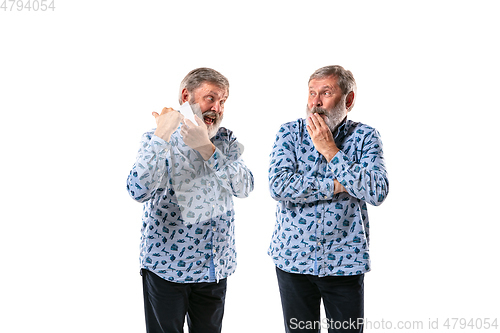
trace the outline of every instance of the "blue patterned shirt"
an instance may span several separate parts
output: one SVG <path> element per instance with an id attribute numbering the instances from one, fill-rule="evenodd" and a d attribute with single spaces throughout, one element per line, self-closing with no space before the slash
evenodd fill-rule
<path id="1" fill-rule="evenodd" d="M 277 202 L 276 223 L 268 253 L 272 258 L 277 267 L 287 272 L 325 276 L 362 274 L 370 270 L 369 241 L 369 222 L 366 204 L 380 205 L 387 196 L 389 187 L 382 151 L 382 144 L 379 133 L 372 127 L 347 120 L 341 124 L 334 135 L 335 143 L 340 150 L 329 163 L 315 148 L 307 130 L 305 118 L 281 126 L 272 149 L 269 172 L 269 183 L 271 195 Z M 334 194 L 334 182 L 336 178 L 348 192 Z"/>
<path id="2" fill-rule="evenodd" d="M 254 187 L 253 176 L 240 157 L 244 149 L 230 130 L 221 127 L 211 140 L 216 148 L 209 160 L 205 161 L 199 153 L 184 144 L 178 129 L 173 133 L 169 143 L 154 135 L 154 130 L 143 135 L 136 161 L 127 179 L 127 189 L 132 198 L 144 204 L 142 221 L 140 255 L 140 266 L 167 280 L 180 283 L 211 282 L 224 278 L 233 273 L 236 267 L 236 255 L 234 235 L 234 223 L 233 196 L 242 198 L 247 197 Z"/>

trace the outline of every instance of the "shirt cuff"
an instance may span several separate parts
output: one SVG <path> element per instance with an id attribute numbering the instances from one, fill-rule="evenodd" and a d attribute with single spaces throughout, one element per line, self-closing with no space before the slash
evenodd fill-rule
<path id="1" fill-rule="evenodd" d="M 224 156 L 220 150 L 220 149 L 215 146 L 215 150 L 211 157 L 207 160 L 205 162 L 211 169 L 215 171 L 219 171 L 221 169 L 224 164 Z"/>
<path id="2" fill-rule="evenodd" d="M 171 148 L 171 144 L 170 143 L 155 135 L 153 135 L 150 141 L 150 145 L 153 152 L 160 156 L 162 156 Z"/>
<path id="3" fill-rule="evenodd" d="M 322 182 L 320 182 L 320 187 L 318 196 L 317 200 L 329 200 L 333 199 L 334 193 L 334 180 L 329 178 L 324 178 Z"/>

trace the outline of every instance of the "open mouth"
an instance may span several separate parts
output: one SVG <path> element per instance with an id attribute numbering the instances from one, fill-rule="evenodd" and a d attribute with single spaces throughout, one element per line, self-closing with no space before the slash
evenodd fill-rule
<path id="1" fill-rule="evenodd" d="M 210 125 L 211 125 L 215 122 L 216 118 L 211 116 L 204 116 L 204 120 L 205 124 Z"/>

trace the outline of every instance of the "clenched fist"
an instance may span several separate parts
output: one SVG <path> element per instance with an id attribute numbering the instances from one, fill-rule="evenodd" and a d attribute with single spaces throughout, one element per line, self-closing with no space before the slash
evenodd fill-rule
<path id="1" fill-rule="evenodd" d="M 157 127 L 154 134 L 159 137 L 166 141 L 170 141 L 170 137 L 177 128 L 184 117 L 177 111 L 171 108 L 164 107 L 161 113 L 153 112 L 152 114 L 155 118 L 156 123 Z"/>

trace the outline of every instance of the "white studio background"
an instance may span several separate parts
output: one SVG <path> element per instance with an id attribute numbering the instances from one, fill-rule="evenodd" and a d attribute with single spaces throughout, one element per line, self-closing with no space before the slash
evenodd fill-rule
<path id="1" fill-rule="evenodd" d="M 496 213 L 498 180 L 499 63 L 497 1 L 226 1 L 83 1 L 55 0 L 55 11 L 40 12 L 0 9 L 0 111 L 2 197 L 0 243 L 2 268 L 0 332 L 144 332 L 141 283 L 138 264 L 141 205 L 133 201 L 126 192 L 126 178 L 133 163 L 141 134 L 155 125 L 150 112 L 177 105 L 178 85 L 189 70 L 202 66 L 213 67 L 228 77 L 231 87 L 223 125 L 233 130 L 246 148 L 244 159 L 255 176 L 255 189 L 248 199 L 236 200 L 238 270 L 229 280 L 223 332 L 283 332 L 281 307 L 273 263 L 266 253 L 274 223 L 274 204 L 267 189 L 268 157 L 278 125 L 304 116 L 309 75 L 320 66 L 339 64 L 352 71 L 358 83 L 357 103 L 349 118 L 378 128 L 383 138 L 391 192 L 382 207 L 370 207 L 372 271 L 365 278 L 365 313 L 368 321 L 427 321 L 437 319 L 498 317 L 499 291 L 497 280 L 499 219 Z"/>

